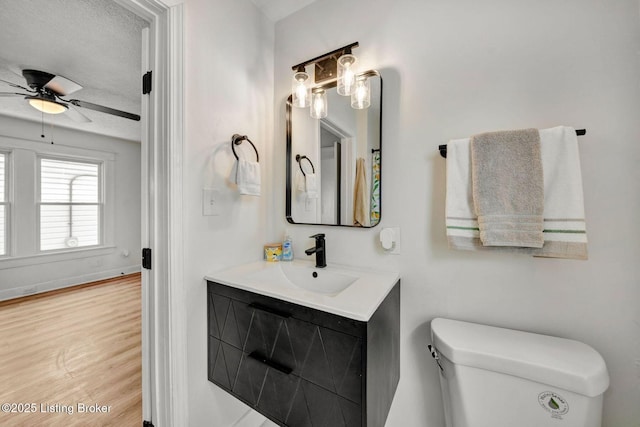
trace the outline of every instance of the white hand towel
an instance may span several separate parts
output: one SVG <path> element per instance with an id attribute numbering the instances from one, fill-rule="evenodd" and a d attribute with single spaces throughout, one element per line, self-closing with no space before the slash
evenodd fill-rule
<path id="1" fill-rule="evenodd" d="M 544 228 L 543 232 L 544 244 L 542 248 L 494 247 L 484 247 L 480 241 L 478 221 L 473 209 L 470 149 L 470 142 L 469 138 L 450 141 L 447 146 L 446 221 L 447 238 L 451 248 L 465 250 L 491 250 L 523 253 L 544 257 L 587 259 L 587 243 L 582 184 L 577 137 L 573 128 L 562 126 L 539 131 L 544 185 Z"/>
<path id="2" fill-rule="evenodd" d="M 318 192 L 317 175 L 312 173 L 306 173 L 305 182 L 305 189 L 307 198 L 312 199 L 316 199 L 319 197 Z"/>
<path id="3" fill-rule="evenodd" d="M 260 164 L 257 162 L 251 162 L 243 159 L 239 159 L 236 168 L 236 177 L 235 181 L 239 192 L 244 195 L 260 196 L 261 190 L 261 181 Z"/>
<path id="4" fill-rule="evenodd" d="M 306 192 L 306 181 L 305 177 L 301 171 L 297 169 L 296 174 L 295 181 L 295 186 L 298 191 L 302 193 Z"/>

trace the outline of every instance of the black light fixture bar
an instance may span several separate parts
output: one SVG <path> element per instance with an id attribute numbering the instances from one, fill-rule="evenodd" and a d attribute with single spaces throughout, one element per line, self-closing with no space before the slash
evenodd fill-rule
<path id="1" fill-rule="evenodd" d="M 359 44 L 356 40 L 356 42 L 350 44 L 332 51 L 316 57 L 308 60 L 299 64 L 292 66 L 292 70 L 297 71 L 304 68 L 306 66 L 317 62 L 330 57 L 338 53 L 348 50 L 350 51 L 351 49 L 359 46 Z"/>

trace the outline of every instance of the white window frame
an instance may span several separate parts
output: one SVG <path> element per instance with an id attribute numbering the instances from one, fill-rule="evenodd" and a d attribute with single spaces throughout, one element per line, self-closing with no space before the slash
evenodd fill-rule
<path id="1" fill-rule="evenodd" d="M 105 166 L 103 161 L 94 159 L 89 159 L 73 158 L 43 154 L 36 155 L 36 174 L 37 178 L 36 203 L 36 231 L 37 253 L 44 254 L 71 251 L 79 251 L 85 249 L 93 249 L 103 247 L 105 239 L 105 204 L 104 200 L 105 192 L 104 184 L 105 180 Z M 94 245 L 81 246 L 76 248 L 67 248 L 49 249 L 43 250 L 41 247 L 41 209 L 43 205 L 48 206 L 73 206 L 98 205 L 98 244 Z M 42 202 L 42 187 L 41 174 L 42 160 L 51 160 L 90 164 L 98 166 L 98 203 L 80 203 L 46 202 Z"/>
<path id="2" fill-rule="evenodd" d="M 4 171 L 4 191 L 5 199 L 0 201 L 0 206 L 4 207 L 5 218 L 4 233 L 4 248 L 2 248 L 4 253 L 0 253 L 0 259 L 4 259 L 10 257 L 12 252 L 11 250 L 12 246 L 11 241 L 11 202 L 12 199 L 11 194 L 12 185 L 11 175 L 11 151 L 0 150 L 0 155 L 3 155 L 5 160 Z"/>
<path id="3" fill-rule="evenodd" d="M 0 135 L 0 151 L 10 154 L 9 178 L 10 222 L 8 231 L 7 256 L 0 256 L 0 270 L 39 264 L 87 258 L 114 253 L 118 249 L 115 245 L 115 167 L 116 153 L 61 144 L 43 145 L 42 142 Z M 102 162 L 103 218 L 102 241 L 100 246 L 89 246 L 40 252 L 38 239 L 39 218 L 36 218 L 38 197 L 39 177 L 36 177 L 39 157 L 56 158 L 73 161 Z M 25 191 L 15 191 L 25 185 Z"/>

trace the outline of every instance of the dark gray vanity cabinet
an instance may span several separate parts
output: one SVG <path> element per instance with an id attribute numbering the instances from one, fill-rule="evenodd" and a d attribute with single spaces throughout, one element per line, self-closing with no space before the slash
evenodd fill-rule
<path id="1" fill-rule="evenodd" d="M 281 426 L 298 427 L 306 426 L 321 427 L 383 427 L 399 380 L 399 322 L 400 282 L 397 282 L 367 323 L 208 281 L 208 379 Z"/>

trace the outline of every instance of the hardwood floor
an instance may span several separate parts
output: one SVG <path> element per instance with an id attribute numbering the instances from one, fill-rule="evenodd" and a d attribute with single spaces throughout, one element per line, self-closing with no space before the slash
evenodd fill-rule
<path id="1" fill-rule="evenodd" d="M 141 282 L 139 273 L 72 288 L 0 303 L 0 405 L 0 426 L 134 426 L 139 427 L 142 423 L 141 380 Z M 13 405 L 8 408 L 19 412 L 7 412 L 7 404 Z"/>

